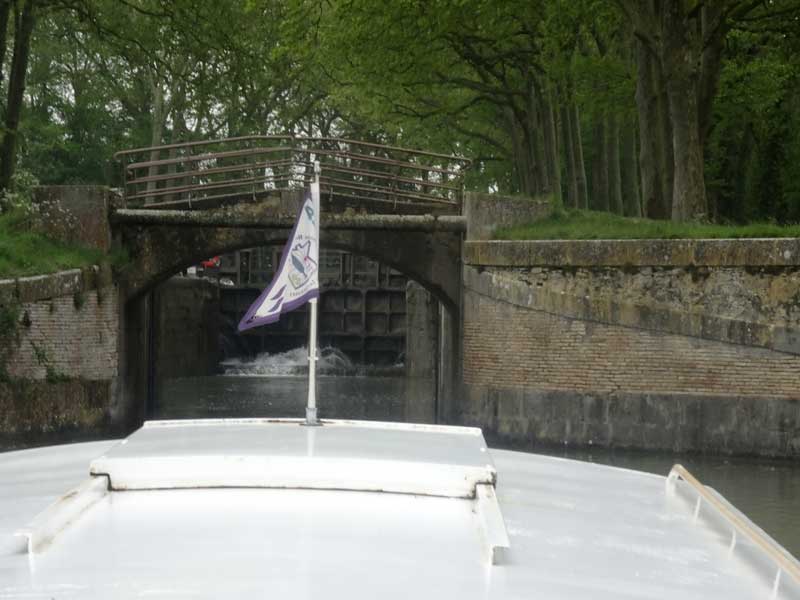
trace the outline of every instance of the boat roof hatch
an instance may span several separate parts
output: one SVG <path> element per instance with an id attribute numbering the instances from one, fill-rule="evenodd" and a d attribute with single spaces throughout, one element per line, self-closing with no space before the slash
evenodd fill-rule
<path id="1" fill-rule="evenodd" d="M 217 488 L 259 488 L 310 489 L 409 494 L 473 500 L 491 563 L 498 562 L 501 552 L 510 545 L 494 490 L 497 474 L 480 428 L 334 420 L 323 422 L 321 427 L 310 427 L 295 419 L 212 419 L 208 420 L 151 421 L 90 463 L 92 478 L 49 507 L 19 534 L 27 537 L 29 553 L 44 550 L 54 537 L 104 494 L 122 491 Z"/>
<path id="2" fill-rule="evenodd" d="M 474 498 L 477 484 L 494 484 L 496 472 L 481 431 L 474 428 L 329 421 L 321 427 L 308 427 L 295 420 L 247 420 L 176 421 L 152 421 L 90 464 L 91 475 L 108 475 L 110 490 L 131 490 L 223 487 L 246 487 L 378 491 L 452 497 Z"/>

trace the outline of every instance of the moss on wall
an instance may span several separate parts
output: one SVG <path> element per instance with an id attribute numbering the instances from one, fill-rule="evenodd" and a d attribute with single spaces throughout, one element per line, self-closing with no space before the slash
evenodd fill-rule
<path id="1" fill-rule="evenodd" d="M 3 440 L 27 438 L 47 442 L 48 436 L 73 432 L 82 433 L 98 433 L 107 431 L 109 423 L 107 414 L 113 382 L 63 378 L 55 380 L 8 379 L 0 383 L 0 447 Z"/>

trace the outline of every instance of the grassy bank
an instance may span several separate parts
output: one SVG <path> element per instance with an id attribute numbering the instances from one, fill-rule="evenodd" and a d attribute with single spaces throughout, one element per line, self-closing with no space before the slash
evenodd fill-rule
<path id="1" fill-rule="evenodd" d="M 602 212 L 570 210 L 532 223 L 511 228 L 499 229 L 495 234 L 495 239 L 514 240 L 545 239 L 663 239 L 751 238 L 780 237 L 800 237 L 800 225 L 782 226 L 765 223 L 739 226 L 686 223 L 676 223 L 646 219 L 628 218 Z"/>
<path id="2" fill-rule="evenodd" d="M 107 262 L 117 265 L 124 261 L 124 257 L 115 255 L 110 256 L 99 250 L 73 245 L 62 244 L 51 240 L 40 234 L 30 231 L 24 214 L 20 212 L 0 213 L 0 279 L 43 274 Z"/>

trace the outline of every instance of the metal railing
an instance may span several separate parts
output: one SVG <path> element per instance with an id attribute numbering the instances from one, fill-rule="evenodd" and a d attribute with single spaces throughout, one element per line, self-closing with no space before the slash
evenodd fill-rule
<path id="1" fill-rule="evenodd" d="M 237 201 L 256 200 L 278 190 L 301 188 L 313 178 L 313 161 L 320 161 L 322 167 L 321 190 L 323 196 L 356 203 L 380 203 L 401 212 L 405 206 L 427 206 L 450 212 L 460 211 L 463 194 L 463 174 L 470 164 L 469 160 L 453 156 L 338 138 L 259 135 L 132 149 L 116 153 L 114 158 L 122 164 L 123 194 L 126 207 L 146 206 L 150 208 L 210 208 Z"/>
<path id="2" fill-rule="evenodd" d="M 672 468 L 666 480 L 667 491 L 674 490 L 676 482 L 682 479 L 696 494 L 695 499 L 694 518 L 696 521 L 704 504 L 712 508 L 733 530 L 729 554 L 735 550 L 737 543 L 737 535 L 748 541 L 756 548 L 774 565 L 775 571 L 772 597 L 776 598 L 781 582 L 781 578 L 783 574 L 792 579 L 796 584 L 800 584 L 800 563 L 784 549 L 757 527 L 726 500 L 713 492 L 699 481 L 682 465 L 676 464 Z"/>

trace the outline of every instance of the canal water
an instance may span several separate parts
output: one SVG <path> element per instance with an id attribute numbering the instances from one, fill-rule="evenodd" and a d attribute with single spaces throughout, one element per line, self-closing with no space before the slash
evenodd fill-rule
<path id="1" fill-rule="evenodd" d="M 800 463 L 794 462 L 660 453 L 559 448 L 540 450 L 547 454 L 665 475 L 675 463 L 683 464 L 704 483 L 716 489 L 796 556 L 800 556 Z M 301 349 L 273 356 L 263 355 L 251 361 L 229 361 L 223 364 L 224 374 L 218 376 L 175 379 L 165 382 L 159 393 L 158 418 L 239 417 L 303 417 L 307 389 L 304 368 L 306 349 Z M 325 350 L 320 364 L 323 374 L 319 379 L 319 409 L 321 415 L 336 418 L 356 418 L 383 420 L 406 420 L 409 416 L 409 398 L 419 398 L 421 393 L 433 398 L 433 380 L 408 380 L 399 374 L 356 367 L 334 350 Z"/>

